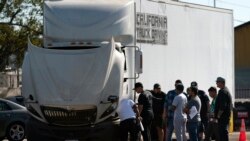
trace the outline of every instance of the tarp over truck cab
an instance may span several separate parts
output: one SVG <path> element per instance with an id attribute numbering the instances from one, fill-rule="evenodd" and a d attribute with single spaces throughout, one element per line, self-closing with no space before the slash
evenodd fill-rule
<path id="1" fill-rule="evenodd" d="M 101 0 L 61 0 L 57 1 L 45 1 L 44 8 L 44 45 L 45 47 L 49 44 L 60 42 L 87 41 L 106 41 L 110 40 L 113 35 L 116 41 L 119 41 L 128 43 L 133 41 L 134 29 L 134 1 L 130 0 L 107 0 L 109 1 Z"/>

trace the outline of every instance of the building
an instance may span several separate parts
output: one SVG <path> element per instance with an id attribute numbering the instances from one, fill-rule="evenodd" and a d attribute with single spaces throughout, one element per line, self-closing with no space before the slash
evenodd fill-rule
<path id="1" fill-rule="evenodd" d="M 239 100 L 245 100 L 248 98 L 250 98 L 250 37 L 250 21 L 236 27 L 235 28 L 235 89 L 235 98 Z"/>
<path id="2" fill-rule="evenodd" d="M 19 70 L 17 74 L 17 71 L 10 70 L 5 72 L 0 72 L 0 98 L 3 98 L 9 96 L 13 96 L 20 95 L 21 93 L 21 80 L 22 82 L 21 73 L 23 73 Z"/>

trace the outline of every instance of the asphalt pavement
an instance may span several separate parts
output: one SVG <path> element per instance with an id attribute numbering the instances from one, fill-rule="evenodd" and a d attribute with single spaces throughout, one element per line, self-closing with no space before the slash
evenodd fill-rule
<path id="1" fill-rule="evenodd" d="M 229 141 L 239 141 L 240 132 L 231 132 L 233 133 L 229 133 Z M 249 140 L 250 141 L 250 131 L 248 132 L 246 132 L 247 140 Z M 175 138 L 175 137 L 174 136 L 174 138 Z M 223 141 L 223 140 L 222 139 L 222 141 Z"/>
<path id="2" fill-rule="evenodd" d="M 232 132 L 234 133 L 230 133 L 229 137 L 230 141 L 239 141 L 240 132 Z M 246 132 L 247 138 L 247 140 L 250 140 L 250 132 Z"/>
<path id="3" fill-rule="evenodd" d="M 234 133 L 230 133 L 229 136 L 229 141 L 239 141 L 240 132 L 232 132 Z M 250 140 L 250 132 L 246 132 L 247 138 L 247 140 Z M 6 139 L 4 140 L 2 141 L 9 141 Z M 28 141 L 26 139 L 23 141 Z"/>

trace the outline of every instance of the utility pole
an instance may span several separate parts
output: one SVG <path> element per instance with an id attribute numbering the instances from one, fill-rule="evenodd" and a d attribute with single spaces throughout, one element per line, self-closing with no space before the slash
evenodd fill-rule
<path id="1" fill-rule="evenodd" d="M 216 0 L 214 0 L 214 7 L 216 7 Z"/>

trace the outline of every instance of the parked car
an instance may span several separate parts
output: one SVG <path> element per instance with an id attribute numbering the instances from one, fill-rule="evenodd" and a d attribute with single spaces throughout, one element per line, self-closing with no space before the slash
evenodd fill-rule
<path id="1" fill-rule="evenodd" d="M 25 126 L 26 120 L 27 118 L 28 120 L 29 116 L 27 109 L 23 106 L 8 100 L 0 98 L 0 140 L 1 140 L 7 137 L 8 140 L 11 141 L 22 141 L 25 137 L 26 132 L 25 131 Z"/>

